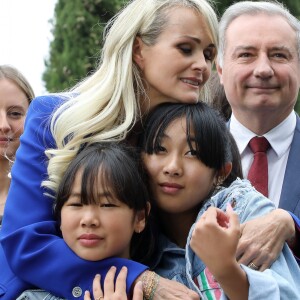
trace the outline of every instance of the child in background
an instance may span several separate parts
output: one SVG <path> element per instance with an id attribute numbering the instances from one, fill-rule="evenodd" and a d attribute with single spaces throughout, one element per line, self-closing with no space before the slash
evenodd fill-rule
<path id="1" fill-rule="evenodd" d="M 135 260 L 147 264 L 152 250 L 151 245 L 151 228 L 147 225 L 150 208 L 150 201 L 139 159 L 131 149 L 121 144 L 108 143 L 96 143 L 83 148 L 68 167 L 59 186 L 54 209 L 54 213 L 59 224 L 62 236 L 71 250 L 77 254 L 80 258 L 91 261 L 98 261 L 112 256 Z M 31 290 L 23 293 L 19 299 L 35 299 L 43 299 L 51 294 L 41 290 Z M 100 277 L 98 274 L 93 281 L 94 298 L 98 299 L 103 296 L 100 284 Z M 125 279 L 127 274 L 127 268 L 123 268 L 120 273 L 119 281 L 124 283 L 124 299 L 127 299 Z M 107 285 L 112 283 L 117 271 L 114 266 L 108 273 Z M 91 292 L 86 292 L 85 299 L 89 299 Z M 50 299 L 62 299 L 54 297 Z"/>
<path id="2" fill-rule="evenodd" d="M 145 167 L 150 178 L 150 184 L 153 195 L 153 209 L 162 233 L 158 237 L 159 242 L 151 265 L 152 269 L 163 277 L 176 280 L 195 290 L 204 299 L 265 299 L 299 299 L 300 291 L 300 270 L 289 248 L 285 245 L 278 258 L 271 267 L 263 272 L 253 271 L 254 265 L 239 265 L 235 256 L 240 233 L 239 222 L 243 222 L 265 214 L 274 209 L 273 203 L 253 188 L 248 180 L 241 179 L 239 152 L 224 122 L 213 109 L 202 103 L 195 104 L 163 104 L 151 112 L 144 123 L 144 130 L 139 142 Z"/>

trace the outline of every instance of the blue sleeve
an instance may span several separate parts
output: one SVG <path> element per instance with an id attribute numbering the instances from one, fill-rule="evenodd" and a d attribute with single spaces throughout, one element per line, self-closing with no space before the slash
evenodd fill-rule
<path id="1" fill-rule="evenodd" d="M 125 259 L 111 258 L 97 262 L 86 261 L 74 254 L 59 235 L 52 213 L 53 200 L 45 195 L 40 183 L 47 177 L 47 159 L 44 152 L 46 148 L 55 147 L 54 141 L 49 129 L 49 122 L 53 109 L 62 101 L 56 96 L 50 95 L 36 98 L 30 106 L 26 119 L 25 128 L 12 170 L 12 180 L 6 204 L 1 232 L 1 245 L 6 256 L 7 264 L 11 269 L 6 273 L 14 273 L 20 281 L 28 283 L 28 287 L 35 286 L 46 290 L 58 296 L 68 299 L 81 299 L 77 296 L 82 292 L 82 300 L 84 291 L 91 288 L 93 278 L 97 273 L 106 274 L 107 270 L 112 266 L 120 267 L 124 265 L 128 267 L 127 289 L 129 290 L 133 282 L 147 267 L 138 263 Z M 9 290 L 12 279 L 0 283 L 2 290 Z M 4 277 L 2 266 L 0 280 Z M 0 299 L 7 299 L 3 294 Z"/>
<path id="2" fill-rule="evenodd" d="M 262 272 L 255 271 L 251 269 L 246 266 L 242 265 L 241 266 L 244 270 L 246 272 L 250 287 L 249 288 L 249 292 L 248 299 L 251 300 L 262 299 L 266 300 L 281 299 L 299 299 L 300 289 L 299 280 L 300 282 L 300 270 L 290 250 L 286 244 L 285 244 L 282 251 L 279 256 L 269 269 Z"/>
<path id="3" fill-rule="evenodd" d="M 293 253 L 297 261 L 299 266 L 300 266 L 300 220 L 297 216 L 290 212 L 289 212 L 293 219 L 295 223 L 296 237 L 296 249 L 292 249 L 293 251 Z"/>

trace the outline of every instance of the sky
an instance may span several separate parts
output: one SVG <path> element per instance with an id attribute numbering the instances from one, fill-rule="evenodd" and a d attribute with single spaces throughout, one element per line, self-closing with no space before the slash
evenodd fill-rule
<path id="1" fill-rule="evenodd" d="M 49 44 L 53 37 L 51 33 L 52 25 L 48 22 L 53 17 L 56 0 L 0 0 L 0 64 L 9 64 L 19 69 L 28 80 L 32 86 L 36 95 L 42 95 L 47 93 L 41 77 L 45 69 L 44 63 L 44 59 L 48 57 L 49 53 Z"/>

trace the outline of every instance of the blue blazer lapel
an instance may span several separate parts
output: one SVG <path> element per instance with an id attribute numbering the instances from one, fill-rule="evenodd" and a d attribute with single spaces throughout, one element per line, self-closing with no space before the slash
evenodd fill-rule
<path id="1" fill-rule="evenodd" d="M 300 218 L 300 120 L 297 114 L 297 122 L 295 131 L 291 146 L 287 163 L 281 195 L 280 200 L 279 207 L 292 212 Z"/>

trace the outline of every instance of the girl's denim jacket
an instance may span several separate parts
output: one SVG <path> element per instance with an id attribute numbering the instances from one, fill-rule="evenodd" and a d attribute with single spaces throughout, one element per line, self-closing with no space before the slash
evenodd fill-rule
<path id="1" fill-rule="evenodd" d="M 195 224 L 191 228 L 188 237 L 185 249 L 180 248 L 169 240 L 164 235 L 160 235 L 156 257 L 151 268 L 163 277 L 178 281 L 199 293 L 202 299 L 227 299 L 220 286 L 206 267 L 202 261 L 198 258 L 189 245 L 191 237 Z M 286 244 L 283 249 L 277 260 L 271 266 L 271 267 L 263 272 L 255 271 L 242 264 L 241 267 L 246 273 L 250 285 L 248 299 L 262 299 L 266 300 L 285 299 L 293 300 L 300 299 L 300 269 L 292 253 Z M 268 213 L 275 208 L 272 202 L 254 189 L 251 185 L 248 180 L 237 179 L 227 188 L 222 188 L 205 203 L 199 213 L 196 221 L 200 218 L 205 211 L 211 206 L 217 207 L 224 211 L 229 201 L 238 215 L 241 223 L 245 222 Z"/>

